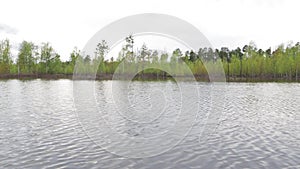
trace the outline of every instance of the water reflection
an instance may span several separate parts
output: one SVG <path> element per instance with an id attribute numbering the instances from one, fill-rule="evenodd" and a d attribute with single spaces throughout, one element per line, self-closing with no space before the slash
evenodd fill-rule
<path id="1" fill-rule="evenodd" d="M 129 88 L 120 99 L 125 96 L 138 114 L 138 115 L 123 111 L 125 115 L 135 120 L 129 121 L 123 118 L 118 111 L 111 93 L 112 81 L 101 81 L 97 82 L 85 81 L 78 81 L 77 85 L 83 89 L 79 94 L 84 104 L 77 108 L 74 104 L 73 81 L 67 80 L 46 81 L 40 80 L 22 81 L 14 80 L 0 81 L 0 168 L 132 168 L 299 168 L 300 113 L 300 84 L 294 84 L 260 83 L 256 84 L 240 83 L 229 83 L 226 87 L 226 99 L 218 101 L 211 99 L 212 97 L 217 98 L 219 92 L 211 93 L 210 89 L 221 90 L 225 89 L 208 83 L 185 84 L 186 86 L 191 85 L 198 88 L 199 94 L 198 98 L 190 98 L 188 106 L 194 103 L 199 103 L 199 107 L 193 128 L 184 140 L 167 152 L 149 158 L 133 159 L 111 154 L 100 146 L 108 146 L 115 147 L 122 145 L 129 148 L 123 151 L 131 151 L 132 143 L 137 139 L 123 140 L 117 137 L 110 143 L 105 141 L 99 146 L 95 144 L 83 129 L 75 112 L 79 111 L 82 123 L 91 124 L 90 129 L 101 137 L 108 137 L 107 127 L 111 127 L 115 131 L 126 138 L 130 137 L 147 140 L 163 135 L 172 128 L 180 116 L 180 99 L 186 96 L 181 96 L 179 88 L 171 82 L 135 82 L 130 84 Z M 214 110 L 221 110 L 222 116 L 217 117 L 207 124 L 203 132 L 205 112 L 210 111 L 216 102 L 225 106 Z M 200 139 L 203 134 L 209 134 L 209 139 Z M 166 140 L 160 147 L 170 144 L 171 140 Z M 124 92 L 124 84 L 120 83 L 120 92 Z M 218 126 L 213 125 L 214 120 L 220 122 Z M 162 114 L 152 113 L 157 110 Z M 154 145 L 153 149 L 159 147 Z M 137 155 L 141 152 L 136 151 Z"/>

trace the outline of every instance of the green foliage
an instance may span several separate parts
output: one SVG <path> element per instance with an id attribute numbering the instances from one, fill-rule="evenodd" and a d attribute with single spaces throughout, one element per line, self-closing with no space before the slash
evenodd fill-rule
<path id="1" fill-rule="evenodd" d="M 9 40 L 7 39 L 5 40 L 0 41 L 0 73 L 5 74 L 9 73 L 10 72 L 11 60 L 11 53 L 10 49 L 11 49 Z"/>
<path id="2" fill-rule="evenodd" d="M 197 52 L 191 51 L 182 52 L 179 48 L 175 49 L 170 55 L 165 52 L 160 53 L 156 50 L 150 50 L 144 43 L 138 51 L 134 51 L 134 37 L 130 35 L 124 39 L 126 42 L 119 54 L 117 59 L 112 58 L 108 60 L 104 59 L 109 50 L 108 43 L 104 40 L 97 44 L 95 48 L 95 56 L 84 56 L 76 47 L 72 52 L 68 61 L 62 62 L 61 57 L 52 47 L 49 43 L 42 43 L 39 47 L 31 42 L 24 41 L 20 44 L 19 51 L 15 60 L 13 59 L 11 52 L 11 46 L 8 39 L 0 41 L 0 74 L 32 74 L 36 75 L 41 74 L 60 74 L 69 75 L 73 74 L 75 65 L 77 72 L 85 75 L 95 73 L 102 75 L 106 74 L 111 75 L 115 72 L 119 64 L 124 61 L 128 64 L 132 72 L 141 70 L 138 76 L 149 75 L 156 77 L 164 77 L 168 74 L 163 71 L 155 69 L 149 69 L 142 71 L 145 63 L 151 64 L 154 66 L 162 66 L 168 71 L 172 71 L 177 76 L 185 76 L 186 73 L 181 63 L 185 62 L 195 76 L 203 77 L 207 76 L 207 67 L 212 67 L 217 61 L 221 61 L 228 80 L 241 79 L 251 80 L 252 79 L 274 79 L 272 80 L 280 79 L 292 81 L 298 81 L 300 68 L 300 43 L 292 44 L 288 44 L 287 46 L 281 45 L 272 52 L 271 48 L 265 50 L 261 49 L 257 49 L 256 45 L 252 42 L 242 47 L 231 50 L 227 47 L 223 47 L 215 50 L 211 48 L 200 48 Z M 122 73 L 122 69 L 119 69 L 118 73 Z"/>
<path id="3" fill-rule="evenodd" d="M 35 47 L 33 43 L 25 41 L 23 41 L 20 46 L 17 62 L 18 68 L 19 73 L 34 73 L 35 71 L 37 61 L 35 56 L 37 55 L 36 47 Z"/>

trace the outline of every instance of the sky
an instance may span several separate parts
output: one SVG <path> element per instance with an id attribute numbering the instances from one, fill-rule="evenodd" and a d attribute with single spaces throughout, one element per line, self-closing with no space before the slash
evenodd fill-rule
<path id="1" fill-rule="evenodd" d="M 78 49 L 82 49 L 89 39 L 99 30 L 110 23 L 127 16 L 143 13 L 159 13 L 171 15 L 187 21 L 199 29 L 208 39 L 214 48 L 219 48 L 223 46 L 234 48 L 238 46 L 242 47 L 252 41 L 254 41 L 258 48 L 266 49 L 270 47 L 274 48 L 280 44 L 300 41 L 300 30 L 299 13 L 300 1 L 294 0 L 193 0 L 178 1 L 176 0 L 153 0 L 149 1 L 133 0 L 122 1 L 110 0 L 75 0 L 71 1 L 55 0 L 0 0 L 0 40 L 7 38 L 12 42 L 14 48 L 18 49 L 18 44 L 24 40 L 31 41 L 37 44 L 44 42 L 50 42 L 56 52 L 60 54 L 63 60 L 67 60 L 75 45 Z M 162 49 L 169 48 L 162 45 Z M 139 42 L 143 43 L 143 39 Z"/>

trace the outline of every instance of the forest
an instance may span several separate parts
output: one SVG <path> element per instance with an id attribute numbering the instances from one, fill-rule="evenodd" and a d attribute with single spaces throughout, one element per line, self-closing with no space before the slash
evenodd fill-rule
<path id="1" fill-rule="evenodd" d="M 95 56 L 81 56 L 82 52 L 75 47 L 67 61 L 62 61 L 60 56 L 53 48 L 50 43 L 44 43 L 37 45 L 32 42 L 24 41 L 19 45 L 17 56 L 13 56 L 10 41 L 6 39 L 0 41 L 0 79 L 19 78 L 72 78 L 75 65 L 81 67 L 82 72 L 86 74 L 90 74 L 97 70 L 97 79 L 110 79 L 121 62 L 136 63 L 164 64 L 168 62 L 168 65 L 175 65 L 175 69 L 170 67 L 179 76 L 185 76 L 176 65 L 181 62 L 185 62 L 188 66 L 197 80 L 204 81 L 208 80 L 207 72 L 204 65 L 215 64 L 217 60 L 222 62 L 227 81 L 274 81 L 295 82 L 299 82 L 300 60 L 300 43 L 290 43 L 286 45 L 282 44 L 275 49 L 268 48 L 267 50 L 258 49 L 254 42 L 235 49 L 230 49 L 226 46 L 219 49 L 205 48 L 199 48 L 197 52 L 192 50 L 186 51 L 182 51 L 178 48 L 170 53 L 149 49 L 146 44 L 143 44 L 138 51 L 135 51 L 134 36 L 130 35 L 125 38 L 125 42 L 117 57 L 112 57 L 109 59 L 104 59 L 106 54 L 109 52 L 109 48 L 105 40 L 101 40 L 95 48 Z M 141 78 L 162 79 L 166 78 L 166 73 L 160 70 L 150 69 L 140 72 Z"/>

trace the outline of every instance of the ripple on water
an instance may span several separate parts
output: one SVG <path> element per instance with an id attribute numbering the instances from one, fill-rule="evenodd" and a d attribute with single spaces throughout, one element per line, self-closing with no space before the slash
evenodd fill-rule
<path id="1" fill-rule="evenodd" d="M 69 80 L 57 80 L 53 81 L 33 80 L 27 81 L 9 80 L 0 82 L 0 168 L 299 168 L 300 155 L 300 106 L 299 102 L 300 94 L 300 84 L 292 84 L 261 83 L 257 84 L 239 83 L 231 83 L 226 85 L 226 97 L 222 100 L 212 100 L 220 97 L 217 92 L 211 93 L 211 84 L 205 83 L 185 84 L 188 85 L 197 85 L 199 92 L 199 98 L 191 98 L 190 104 L 197 102 L 199 106 L 198 115 L 190 134 L 179 144 L 170 150 L 154 157 L 133 159 L 111 154 L 94 143 L 86 134 L 78 121 L 73 101 L 73 82 Z M 107 92 L 111 86 L 111 81 L 95 82 L 97 102 L 100 110 L 108 109 L 101 118 L 105 119 L 120 133 L 131 137 L 150 138 L 154 136 L 158 137 L 174 126 L 181 106 L 178 86 L 168 82 L 133 82 L 129 87 L 128 97 L 131 101 L 132 107 L 138 114 L 126 112 L 132 119 L 141 120 L 146 123 L 129 122 L 117 113 L 117 108 L 110 107 L 115 102 Z M 207 124 L 202 120 L 208 116 L 207 112 L 211 111 L 213 106 L 217 106 L 220 112 L 213 112 Z M 119 144 L 128 145 L 132 142 L 117 142 L 110 145 L 115 146 Z M 215 90 L 224 90 L 216 85 Z M 84 84 L 95 83 L 88 81 L 83 81 Z M 222 113 L 221 116 L 215 117 L 216 113 Z M 104 138 L 108 136 L 103 134 Z"/>

